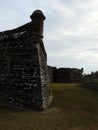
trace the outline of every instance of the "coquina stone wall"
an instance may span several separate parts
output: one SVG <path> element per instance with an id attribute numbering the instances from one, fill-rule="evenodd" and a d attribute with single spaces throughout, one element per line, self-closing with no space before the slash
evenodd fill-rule
<path id="1" fill-rule="evenodd" d="M 43 37 L 43 26 L 45 18 L 45 17 L 42 12 L 43 11 L 37 10 L 36 11 L 35 10 L 31 16 L 30 16 L 32 20 L 31 22 L 16 29 L 8 31 L 2 32 L 0 34 L 0 104 L 3 105 L 7 105 L 9 106 L 22 108 L 35 109 L 43 110 L 44 109 L 48 106 L 52 99 L 51 92 L 49 84 L 47 68 L 47 57 L 43 43 L 42 39 Z"/>

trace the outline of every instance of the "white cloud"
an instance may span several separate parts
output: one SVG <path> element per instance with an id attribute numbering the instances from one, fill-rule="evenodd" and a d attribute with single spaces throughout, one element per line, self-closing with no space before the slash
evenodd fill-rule
<path id="1" fill-rule="evenodd" d="M 42 9 L 46 16 L 44 32 L 44 41 L 47 53 L 48 53 L 48 64 L 60 67 L 60 66 L 67 67 L 79 67 L 79 68 L 83 67 L 85 68 L 85 72 L 88 72 L 98 70 L 98 60 L 97 62 L 98 56 L 98 26 L 98 1 L 96 0 L 51 0 L 53 1 L 47 0 L 46 1 L 40 0 L 41 1 L 35 0 L 19 0 L 15 1 L 11 0 L 0 0 L 0 29 L 1 31 L 18 27 L 30 21 L 29 17 L 34 10 L 37 9 Z"/>

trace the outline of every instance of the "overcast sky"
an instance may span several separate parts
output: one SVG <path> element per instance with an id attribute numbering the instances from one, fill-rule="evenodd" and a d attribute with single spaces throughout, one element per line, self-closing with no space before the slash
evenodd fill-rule
<path id="1" fill-rule="evenodd" d="M 79 69 L 83 67 L 85 73 L 91 73 L 89 72 L 98 70 L 98 0 L 0 0 L 0 31 L 2 31 L 12 29 L 27 23 L 31 21 L 29 16 L 31 15 L 34 10 L 39 9 L 43 11 L 46 17 L 45 23 L 44 26 L 44 39 L 43 39 L 47 54 L 48 58 L 48 64 L 53 66 L 62 67 L 79 68 Z"/>

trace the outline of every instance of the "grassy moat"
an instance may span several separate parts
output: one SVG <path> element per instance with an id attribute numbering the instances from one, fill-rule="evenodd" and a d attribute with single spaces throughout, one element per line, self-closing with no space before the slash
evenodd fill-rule
<path id="1" fill-rule="evenodd" d="M 57 83 L 59 84 L 53 84 L 51 85 L 53 89 L 53 94 L 54 98 L 51 106 L 47 111 L 41 112 L 16 110 L 14 109 L 0 107 L 0 130 L 98 130 L 98 91 L 83 88 L 78 84 L 61 84 Z"/>

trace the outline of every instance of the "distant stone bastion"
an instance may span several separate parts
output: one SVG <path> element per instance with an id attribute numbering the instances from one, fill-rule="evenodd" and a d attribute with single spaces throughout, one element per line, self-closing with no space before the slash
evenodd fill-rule
<path id="1" fill-rule="evenodd" d="M 58 82 L 61 83 L 80 83 L 83 78 L 83 68 L 80 69 L 76 68 L 59 68 L 51 66 L 48 66 L 49 79 L 50 83 Z"/>

